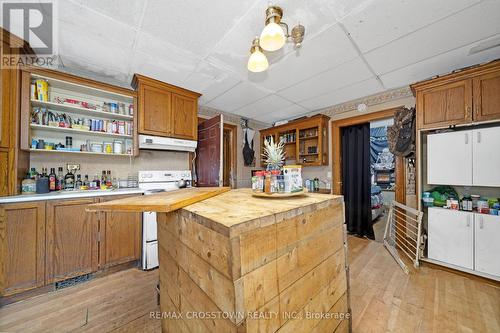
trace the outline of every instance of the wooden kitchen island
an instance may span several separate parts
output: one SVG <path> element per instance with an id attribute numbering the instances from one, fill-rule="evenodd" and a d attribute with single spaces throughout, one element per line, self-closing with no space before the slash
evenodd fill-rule
<path id="1" fill-rule="evenodd" d="M 267 199 L 253 197 L 248 189 L 230 191 L 170 212 L 158 213 L 158 233 L 160 272 L 160 295 L 162 330 L 166 332 L 348 332 L 350 324 L 345 243 L 343 197 L 323 194 L 310 194 L 306 196 L 286 199 Z"/>

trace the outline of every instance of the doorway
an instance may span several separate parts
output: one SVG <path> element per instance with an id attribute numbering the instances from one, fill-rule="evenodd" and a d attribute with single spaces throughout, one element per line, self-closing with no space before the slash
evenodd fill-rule
<path id="1" fill-rule="evenodd" d="M 224 122 L 223 131 L 223 186 L 227 187 L 236 188 L 237 157 L 236 152 L 237 126 L 225 123 Z"/>
<path id="2" fill-rule="evenodd" d="M 343 129 L 352 126 L 371 123 L 388 119 L 393 119 L 395 111 L 400 107 L 391 109 L 365 114 L 354 117 L 333 121 L 332 126 L 332 186 L 334 194 L 345 195 L 344 182 L 342 144 L 342 137 Z M 387 200 L 384 200 L 384 204 L 392 199 L 404 204 L 406 203 L 404 159 L 402 157 L 394 157 L 393 182 L 394 186 L 392 186 L 394 198 L 389 194 Z M 383 229 L 380 233 L 377 226 L 375 229 L 375 237 L 377 240 L 383 236 Z M 386 180 L 386 175 L 380 174 L 380 180 Z"/>

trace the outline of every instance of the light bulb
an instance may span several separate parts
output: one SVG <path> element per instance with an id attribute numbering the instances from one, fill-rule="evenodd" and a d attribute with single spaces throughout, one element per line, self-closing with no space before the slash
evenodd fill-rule
<path id="1" fill-rule="evenodd" d="M 285 35 L 283 29 L 278 23 L 271 22 L 266 25 L 261 34 L 260 39 L 260 45 L 264 50 L 269 51 L 274 51 L 278 50 L 283 47 L 286 41 Z"/>
<path id="2" fill-rule="evenodd" d="M 260 72 L 265 71 L 268 67 L 269 66 L 268 61 L 266 57 L 260 50 L 256 49 L 252 52 L 252 53 L 248 61 L 247 67 L 249 71 L 254 72 Z"/>

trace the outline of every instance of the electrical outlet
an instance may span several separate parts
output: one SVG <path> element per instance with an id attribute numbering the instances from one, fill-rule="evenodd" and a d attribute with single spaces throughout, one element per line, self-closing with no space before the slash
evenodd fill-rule
<path id="1" fill-rule="evenodd" d="M 328 171 L 327 174 L 327 178 L 330 179 L 332 178 L 332 174 L 331 171 Z"/>
<path id="2" fill-rule="evenodd" d="M 75 171 L 80 170 L 80 164 L 67 164 L 67 170 L 71 170 Z"/>

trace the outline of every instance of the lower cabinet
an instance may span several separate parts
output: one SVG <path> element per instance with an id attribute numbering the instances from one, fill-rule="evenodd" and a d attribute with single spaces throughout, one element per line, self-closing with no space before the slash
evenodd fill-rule
<path id="1" fill-rule="evenodd" d="M 45 230 L 46 226 L 45 221 L 45 202 L 29 202 L 27 203 L 21 203 L 5 205 L 0 205 L 0 237 L 1 241 L 0 258 L 0 291 L 1 295 L 9 295 L 26 290 L 42 286 L 45 284 L 45 263 L 46 255 Z"/>
<path id="2" fill-rule="evenodd" d="M 24 203 L 0 204 L 0 296 L 6 296 L 114 266 L 120 264 L 138 260 L 141 255 L 141 213 L 90 213 L 85 210 L 87 205 L 101 201 L 122 198 L 126 196 L 112 196 L 104 198 L 85 198 L 28 202 Z"/>
<path id="3" fill-rule="evenodd" d="M 498 276 L 500 277 L 500 216 L 496 216 L 481 214 L 475 214 L 475 270 L 480 272 Z"/>
<path id="4" fill-rule="evenodd" d="M 495 276 L 500 277 L 500 260 L 498 260 L 498 253 L 500 253 L 500 216 L 450 210 L 439 208 L 429 208 L 428 213 L 428 258 L 483 273 Z"/>
<path id="5" fill-rule="evenodd" d="M 141 258 L 141 244 L 142 230 L 141 223 L 142 213 L 116 212 L 108 212 L 106 213 L 100 213 L 99 222 L 99 264 L 101 268 L 107 268 L 115 265 L 137 260 Z M 101 201 L 106 201 L 124 198 L 125 196 L 114 196 L 110 198 L 102 198 Z"/>
<path id="6" fill-rule="evenodd" d="M 92 272 L 97 271 L 98 261 L 98 225 L 97 214 L 89 213 L 85 211 L 87 205 L 95 203 L 97 199 L 91 198 L 83 198 L 74 200 L 47 201 L 47 217 L 46 230 L 47 252 L 46 269 L 47 283 L 50 283 Z"/>
<path id="7" fill-rule="evenodd" d="M 473 249 L 474 237 L 473 214 L 466 212 L 456 211 L 439 208 L 428 208 L 428 257 L 435 260 L 462 267 L 472 270 L 473 268 L 474 253 Z"/>

